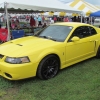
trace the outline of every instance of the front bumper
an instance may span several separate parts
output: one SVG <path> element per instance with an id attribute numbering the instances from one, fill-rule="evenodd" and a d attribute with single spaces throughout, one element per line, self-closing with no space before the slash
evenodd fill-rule
<path id="1" fill-rule="evenodd" d="M 0 75 L 10 80 L 16 80 L 23 79 L 31 77 L 36 76 L 36 74 L 38 63 L 33 63 L 29 62 L 31 63 L 17 64 L 11 64 L 1 61 L 0 62 Z"/>

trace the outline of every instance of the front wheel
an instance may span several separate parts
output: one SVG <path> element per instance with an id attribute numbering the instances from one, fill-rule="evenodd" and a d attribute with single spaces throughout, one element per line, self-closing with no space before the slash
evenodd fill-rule
<path id="1" fill-rule="evenodd" d="M 45 57 L 40 63 L 37 70 L 37 76 L 41 79 L 45 79 L 46 80 L 52 78 L 56 76 L 59 70 L 60 64 L 59 60 L 56 56 L 52 55 L 48 55 L 50 56 Z"/>

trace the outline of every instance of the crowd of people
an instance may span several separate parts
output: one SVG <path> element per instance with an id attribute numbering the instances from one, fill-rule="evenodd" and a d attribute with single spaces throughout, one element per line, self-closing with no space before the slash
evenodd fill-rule
<path id="1" fill-rule="evenodd" d="M 92 21 L 91 19 L 90 21 L 91 18 L 88 17 L 75 16 L 73 17 L 69 16 L 71 17 L 67 16 L 49 16 L 37 15 L 39 16 L 31 15 L 26 15 L 28 16 L 22 15 L 24 16 L 15 16 L 13 17 L 9 16 L 9 20 L 8 20 L 9 22 L 10 30 L 21 30 L 26 29 L 31 31 L 28 31 L 28 35 L 29 33 L 33 35 L 37 30 L 37 29 L 41 30 L 39 29 L 44 28 L 49 25 L 57 22 L 80 22 L 90 24 L 92 23 L 93 26 L 95 18 L 92 18 Z M 0 28 L 4 27 L 4 25 L 7 31 L 7 20 L 3 17 L 5 16 L 0 16 Z M 27 34 L 27 32 L 24 33 Z M 100 29 L 100 26 L 99 27 Z"/>
<path id="2" fill-rule="evenodd" d="M 71 17 L 67 16 L 59 16 L 61 17 L 55 16 L 49 16 L 37 15 L 39 16 L 31 15 L 24 15 L 22 16 L 17 16 L 11 17 L 10 15 L 9 20 L 10 28 L 12 29 L 16 29 L 17 28 L 18 29 L 26 27 L 30 27 L 33 31 L 34 27 L 45 27 L 50 24 L 52 24 L 56 22 L 81 22 L 82 21 L 82 23 L 85 23 L 90 24 L 91 22 L 90 18 L 88 17 L 82 17 L 82 20 L 81 18 L 81 16 L 76 17 L 78 16 Z M 3 16 L 0 16 L 0 27 L 2 27 L 4 22 L 5 22 L 5 20 Z M 94 24 L 94 18 L 92 18 L 92 24 Z M 21 24 L 22 23 L 24 24 Z M 7 24 L 6 25 L 7 27 Z"/>

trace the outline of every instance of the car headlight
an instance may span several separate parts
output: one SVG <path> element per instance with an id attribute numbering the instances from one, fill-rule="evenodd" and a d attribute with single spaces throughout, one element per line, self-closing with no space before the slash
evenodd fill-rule
<path id="1" fill-rule="evenodd" d="M 5 62 L 7 62 L 13 64 L 18 64 L 27 63 L 31 61 L 29 59 L 26 55 L 26 57 L 17 57 L 19 58 L 13 57 L 6 57 Z"/>

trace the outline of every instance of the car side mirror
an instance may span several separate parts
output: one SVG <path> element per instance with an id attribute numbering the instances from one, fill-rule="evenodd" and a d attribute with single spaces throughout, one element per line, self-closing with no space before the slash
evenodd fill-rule
<path id="1" fill-rule="evenodd" d="M 71 39 L 72 42 L 79 41 L 81 39 L 79 37 L 75 36 Z"/>

